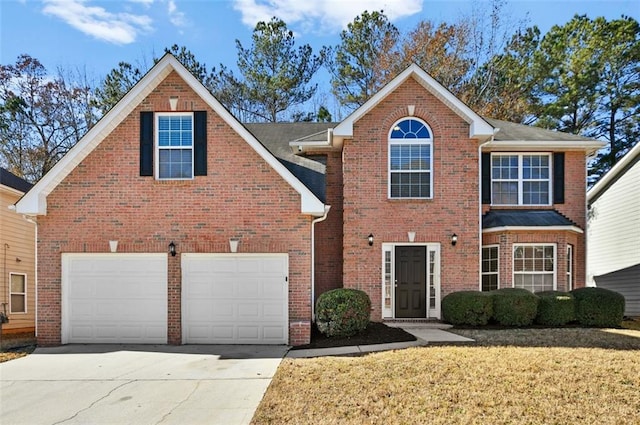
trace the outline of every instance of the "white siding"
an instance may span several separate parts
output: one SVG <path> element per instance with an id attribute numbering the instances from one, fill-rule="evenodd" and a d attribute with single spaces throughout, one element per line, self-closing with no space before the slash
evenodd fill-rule
<path id="1" fill-rule="evenodd" d="M 640 162 L 636 162 L 631 168 L 616 181 L 598 198 L 592 204 L 589 212 L 588 229 L 588 247 L 587 252 L 588 284 L 594 285 L 593 277 L 619 270 L 640 263 Z"/>

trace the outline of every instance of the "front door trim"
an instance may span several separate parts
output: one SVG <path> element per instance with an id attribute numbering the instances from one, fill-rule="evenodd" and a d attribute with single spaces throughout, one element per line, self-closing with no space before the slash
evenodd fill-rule
<path id="1" fill-rule="evenodd" d="M 426 289 L 425 300 L 427 311 L 425 319 L 441 319 L 440 306 L 441 293 L 440 276 L 440 243 L 405 243 L 396 242 L 392 243 L 382 243 L 381 261 L 382 265 L 381 270 L 381 296 L 382 319 L 396 319 L 395 304 L 395 255 L 396 247 L 403 246 L 426 246 L 425 258 L 426 272 Z"/>

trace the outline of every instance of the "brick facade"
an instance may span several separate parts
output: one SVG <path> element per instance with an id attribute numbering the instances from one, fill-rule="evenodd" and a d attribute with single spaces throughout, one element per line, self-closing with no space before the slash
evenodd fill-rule
<path id="1" fill-rule="evenodd" d="M 294 327 L 310 326 L 310 237 L 311 216 L 300 214 L 300 195 L 293 189 L 224 121 L 202 101 L 174 71 L 98 146 L 67 176 L 47 198 L 48 215 L 39 217 L 39 245 L 38 249 L 39 293 L 38 339 L 40 345 L 60 345 L 61 305 L 61 252 L 109 252 L 108 240 L 119 240 L 119 252 L 166 252 L 169 241 L 174 241 L 179 252 L 229 252 L 228 239 L 240 238 L 240 252 L 283 252 L 289 254 L 289 318 Z M 177 94 L 180 99 L 178 110 L 207 110 L 208 145 L 208 175 L 185 181 L 158 181 L 152 177 L 139 177 L 140 111 L 168 111 L 168 97 Z M 181 281 L 180 256 L 169 257 L 168 341 L 172 344 L 181 343 Z M 310 339 L 308 332 L 292 332 L 290 344 L 305 344 Z"/>
<path id="2" fill-rule="evenodd" d="M 556 272 L 558 290 L 567 290 L 566 245 L 573 246 L 573 286 L 585 286 L 585 235 L 578 230 L 508 230 L 481 232 L 481 216 L 492 208 L 480 203 L 480 140 L 470 137 L 470 124 L 441 99 L 412 77 L 402 82 L 352 123 L 352 133 L 338 146 L 319 145 L 305 153 L 325 156 L 325 204 L 332 206 L 327 217 L 313 225 L 314 215 L 301 213 L 301 195 L 223 119 L 174 70 L 62 180 L 47 197 L 47 213 L 38 218 L 38 257 L 39 289 L 38 342 L 42 345 L 56 345 L 61 343 L 61 253 L 109 251 L 108 240 L 119 240 L 119 252 L 166 253 L 169 242 L 174 240 L 178 253 L 229 253 L 229 238 L 240 239 L 240 252 L 289 254 L 289 344 L 296 345 L 309 343 L 311 328 L 311 281 L 315 282 L 315 296 L 341 286 L 367 291 L 372 301 L 372 320 L 381 321 L 389 312 L 383 312 L 383 246 L 410 245 L 407 232 L 415 232 L 414 244 L 437 247 L 440 298 L 454 291 L 480 289 L 481 245 L 497 244 L 500 248 L 500 287 L 512 286 L 513 243 L 547 243 L 557 245 Z M 207 175 L 184 181 L 159 181 L 152 177 L 140 177 L 140 111 L 168 112 L 170 96 L 179 96 L 178 111 L 207 111 Z M 432 197 L 428 199 L 389 199 L 388 192 L 389 135 L 394 124 L 410 115 L 428 124 L 432 137 Z M 576 228 L 585 230 L 585 150 L 565 151 L 565 203 L 538 208 L 554 209 L 576 224 Z M 181 344 L 181 256 L 168 257 L 168 343 Z M 477 137 L 490 137 L 491 127 L 481 134 Z M 367 240 L 369 233 L 375 238 L 371 247 Z M 457 234 L 457 244 L 451 244 L 452 234 Z M 312 247 L 312 225 L 315 239 Z"/>
<path id="3" fill-rule="evenodd" d="M 365 290 L 372 299 L 372 320 L 381 320 L 382 291 L 381 284 L 381 243 L 407 242 L 407 232 L 416 231 L 415 242 L 439 243 L 441 247 L 441 277 L 442 297 L 450 292 L 467 289 L 477 289 L 478 281 L 479 247 L 478 219 L 479 215 L 478 178 L 478 142 L 469 138 L 469 126 L 447 106 L 429 93 L 413 79 L 409 79 L 362 118 L 354 124 L 353 139 L 345 141 L 343 150 L 344 164 L 344 286 Z M 433 198 L 424 200 L 401 200 L 388 198 L 388 139 L 391 128 L 400 119 L 408 116 L 407 105 L 415 105 L 414 116 L 427 122 L 433 134 Z M 459 242 L 453 247 L 450 242 L 453 233 L 458 235 Z M 369 234 L 374 234 L 374 245 L 369 247 L 366 239 Z"/>

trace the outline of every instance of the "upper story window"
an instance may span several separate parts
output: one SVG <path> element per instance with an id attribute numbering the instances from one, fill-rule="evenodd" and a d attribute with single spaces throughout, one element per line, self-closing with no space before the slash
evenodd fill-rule
<path id="1" fill-rule="evenodd" d="M 492 154 L 491 159 L 491 184 L 492 204 L 497 205 L 550 205 L 551 201 L 551 154 Z"/>
<path id="2" fill-rule="evenodd" d="M 193 113 L 158 113 L 156 116 L 156 161 L 157 166 L 156 171 L 156 179 L 192 179 L 194 175 L 193 164 L 194 153 L 193 146 L 194 146 L 193 117 Z"/>
<path id="3" fill-rule="evenodd" d="M 392 128 L 389 137 L 389 198 L 400 199 L 426 199 L 432 197 L 432 136 L 431 132 L 425 123 L 415 118 L 405 118 L 396 123 Z"/>

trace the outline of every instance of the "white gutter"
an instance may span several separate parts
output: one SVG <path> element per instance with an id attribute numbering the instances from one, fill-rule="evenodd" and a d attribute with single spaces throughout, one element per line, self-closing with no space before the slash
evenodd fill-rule
<path id="1" fill-rule="evenodd" d="M 23 218 L 27 221 L 35 225 L 34 258 L 34 272 L 35 306 L 35 318 L 34 316 L 35 324 L 35 336 L 38 337 L 38 225 L 37 221 L 34 216 L 23 215 Z"/>
<path id="2" fill-rule="evenodd" d="M 324 221 L 327 217 L 328 214 L 331 207 L 327 205 L 325 205 L 324 215 L 313 220 L 311 224 L 311 311 L 312 323 L 315 319 L 315 256 L 315 224 Z"/>

